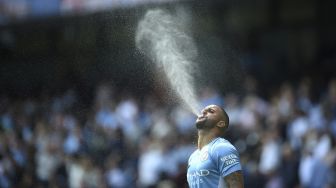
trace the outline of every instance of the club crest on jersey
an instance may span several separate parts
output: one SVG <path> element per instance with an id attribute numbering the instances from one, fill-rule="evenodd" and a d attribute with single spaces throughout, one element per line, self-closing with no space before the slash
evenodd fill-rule
<path id="1" fill-rule="evenodd" d="M 206 151 L 202 153 L 200 157 L 200 161 L 204 161 L 208 159 L 208 151 Z"/>

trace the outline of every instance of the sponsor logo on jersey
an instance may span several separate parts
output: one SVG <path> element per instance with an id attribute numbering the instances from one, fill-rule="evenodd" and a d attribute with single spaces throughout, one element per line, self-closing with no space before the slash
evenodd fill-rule
<path id="1" fill-rule="evenodd" d="M 234 154 L 231 154 L 221 157 L 220 161 L 221 160 L 223 163 L 224 161 L 225 166 L 231 165 L 237 163 L 238 161 L 238 157 Z"/>

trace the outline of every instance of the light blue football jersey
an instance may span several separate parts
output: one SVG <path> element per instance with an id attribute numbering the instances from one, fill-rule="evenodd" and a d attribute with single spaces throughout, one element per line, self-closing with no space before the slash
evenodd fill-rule
<path id="1" fill-rule="evenodd" d="M 222 138 L 216 138 L 200 150 L 198 149 L 192 153 L 188 161 L 187 180 L 190 188 L 218 188 L 220 178 L 227 176 L 231 173 L 242 169 L 240 163 L 239 159 L 239 155 L 235 147 L 228 141 Z"/>

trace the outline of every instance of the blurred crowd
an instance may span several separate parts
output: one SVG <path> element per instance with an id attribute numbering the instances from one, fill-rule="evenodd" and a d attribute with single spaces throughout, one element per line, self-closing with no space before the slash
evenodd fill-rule
<path id="1" fill-rule="evenodd" d="M 70 89 L 59 95 L 44 95 L 39 98 L 24 98 L 17 99 L 4 96 L 0 97 L 0 187 L 62 187 L 76 188 L 99 187 L 123 188 L 134 187 L 146 188 L 155 187 L 164 188 L 187 187 L 186 176 L 187 160 L 192 151 L 196 149 L 196 131 L 194 127 L 195 116 L 189 112 L 176 102 L 168 101 L 150 93 L 142 97 L 128 91 L 121 92 L 110 84 L 101 84 L 95 89 L 92 101 L 86 101 L 89 105 L 83 105 L 79 99 L 80 91 Z M 287 187 L 320 188 L 335 187 L 336 183 L 336 80 L 331 80 L 323 91 L 318 91 L 319 95 L 316 100 L 312 96 L 312 82 L 307 78 L 296 84 L 290 83 L 283 83 L 267 97 L 258 95 L 258 82 L 252 78 L 248 78 L 244 87 L 244 94 L 227 93 L 223 95 L 214 88 L 204 88 L 200 94 L 201 105 L 216 104 L 224 106 L 230 116 L 230 128 L 226 136 L 239 150 L 244 173 L 246 187 L 259 187 L 276 188 Z"/>

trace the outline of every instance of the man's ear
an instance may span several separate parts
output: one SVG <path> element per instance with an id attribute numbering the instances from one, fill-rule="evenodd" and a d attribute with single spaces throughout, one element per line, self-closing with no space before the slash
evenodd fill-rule
<path id="1" fill-rule="evenodd" d="M 222 128 L 227 129 L 228 125 L 224 122 L 226 121 L 219 121 L 217 124 L 218 127 Z"/>

